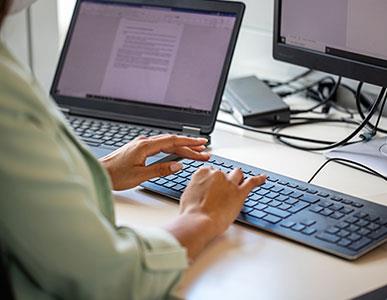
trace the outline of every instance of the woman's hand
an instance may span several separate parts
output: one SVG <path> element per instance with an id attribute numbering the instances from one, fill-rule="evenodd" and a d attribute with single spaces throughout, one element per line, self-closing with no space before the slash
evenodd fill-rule
<path id="1" fill-rule="evenodd" d="M 256 187 L 266 182 L 266 176 L 255 176 L 243 181 L 244 176 L 241 170 L 237 169 L 228 174 L 208 168 L 202 168 L 193 175 L 192 180 L 182 196 L 180 204 L 181 210 L 180 216 L 171 224 L 165 228 L 172 233 L 188 251 L 189 257 L 192 259 L 196 257 L 210 241 L 224 232 L 238 216 L 245 200 L 250 192 Z"/>
<path id="2" fill-rule="evenodd" d="M 153 178 L 165 176 L 181 171 L 182 165 L 176 162 L 170 162 L 160 163 L 149 166 L 145 166 L 145 162 L 147 158 L 161 152 L 171 154 L 175 154 L 181 157 L 196 160 L 206 161 L 210 158 L 210 154 L 202 152 L 206 149 L 205 145 L 208 141 L 203 138 L 190 138 L 181 136 L 169 135 L 165 135 L 148 138 L 144 137 L 140 137 L 136 139 L 105 157 L 101 159 L 101 163 L 107 170 L 111 178 L 114 190 L 123 190 L 133 188 L 146 181 Z"/>

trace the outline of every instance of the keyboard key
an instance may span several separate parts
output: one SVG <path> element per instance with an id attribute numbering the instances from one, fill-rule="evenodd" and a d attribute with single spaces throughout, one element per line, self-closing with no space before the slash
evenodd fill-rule
<path id="1" fill-rule="evenodd" d="M 317 221 L 313 220 L 307 219 L 309 220 L 305 220 L 301 221 L 301 224 L 308 226 L 311 226 L 315 224 L 316 222 Z"/>
<path id="2" fill-rule="evenodd" d="M 275 185 L 271 183 L 266 182 L 266 183 L 261 186 L 262 188 L 268 190 L 272 189 Z"/>
<path id="3" fill-rule="evenodd" d="M 319 192 L 317 195 L 321 197 L 325 198 L 329 197 L 329 194 L 324 192 Z"/>
<path id="4" fill-rule="evenodd" d="M 267 204 L 271 202 L 273 200 L 269 198 L 264 197 L 258 201 L 261 203 L 266 204 Z"/>
<path id="5" fill-rule="evenodd" d="M 278 195 L 275 199 L 275 200 L 283 202 L 284 201 L 288 200 L 290 198 L 288 196 L 280 195 Z"/>
<path id="6" fill-rule="evenodd" d="M 340 202 L 344 199 L 342 198 L 337 196 L 333 196 L 332 198 L 331 196 L 331 200 L 338 202 Z"/>
<path id="7" fill-rule="evenodd" d="M 351 234 L 349 231 L 345 230 L 340 230 L 337 234 L 337 236 L 344 238 Z"/>
<path id="8" fill-rule="evenodd" d="M 347 247 L 353 242 L 347 239 L 341 239 L 338 243 L 338 245 L 345 247 Z"/>
<path id="9" fill-rule="evenodd" d="M 171 188 L 177 184 L 171 181 L 168 182 L 163 185 L 163 186 L 167 188 Z"/>
<path id="10" fill-rule="evenodd" d="M 259 219 L 261 219 L 267 215 L 267 214 L 263 212 L 261 211 L 255 210 L 251 212 L 248 214 Z"/>
<path id="11" fill-rule="evenodd" d="M 334 235 L 327 233 L 323 232 L 325 233 L 321 233 L 317 235 L 316 234 L 316 238 L 320 239 L 327 242 L 333 243 L 337 243 L 340 239 L 340 238 Z"/>
<path id="12" fill-rule="evenodd" d="M 248 198 L 251 200 L 256 201 L 257 201 L 263 198 L 262 196 L 255 194 L 254 194 Z"/>
<path id="13" fill-rule="evenodd" d="M 155 182 L 156 184 L 161 185 L 162 185 L 168 182 L 166 179 L 162 178 L 161 178 Z"/>
<path id="14" fill-rule="evenodd" d="M 275 224 L 281 221 L 281 218 L 271 215 L 268 215 L 262 219 L 264 220 L 271 223 Z"/>
<path id="15" fill-rule="evenodd" d="M 330 228 L 329 226 L 329 228 L 324 231 L 331 234 L 335 234 L 339 232 L 340 230 L 339 228 L 331 226 Z"/>
<path id="16" fill-rule="evenodd" d="M 253 207 L 257 204 L 255 201 L 252 201 L 250 200 L 246 202 L 245 201 L 244 206 L 252 208 Z"/>
<path id="17" fill-rule="evenodd" d="M 340 211 L 343 213 L 348 215 L 349 214 L 353 212 L 354 210 L 350 208 L 346 207 L 342 208 Z"/>
<path id="18" fill-rule="evenodd" d="M 325 216 L 329 216 L 334 212 L 331 210 L 326 208 L 324 209 L 319 213 Z"/>
<path id="19" fill-rule="evenodd" d="M 281 202 L 274 200 L 273 200 L 267 204 L 269 204 L 269 205 L 273 207 L 277 207 L 277 206 L 281 205 Z"/>
<path id="20" fill-rule="evenodd" d="M 305 229 L 306 227 L 306 226 L 301 224 L 297 224 L 293 226 L 292 227 L 291 229 L 295 231 L 301 231 Z"/>
<path id="21" fill-rule="evenodd" d="M 177 178 L 177 176 L 175 175 L 170 175 L 166 177 L 163 178 L 170 181 L 171 181 Z"/>
<path id="22" fill-rule="evenodd" d="M 259 203 L 260 204 L 258 204 L 253 207 L 257 210 L 263 210 L 268 207 L 267 205 Z"/>
<path id="23" fill-rule="evenodd" d="M 381 228 L 373 232 L 369 235 L 369 237 L 376 240 L 377 239 L 379 239 L 386 236 L 387 234 L 387 229 L 386 227 L 382 227 L 384 228 Z"/>
<path id="24" fill-rule="evenodd" d="M 338 222 L 340 223 L 336 224 L 336 227 L 343 229 L 347 228 L 350 224 L 346 222 Z"/>
<path id="25" fill-rule="evenodd" d="M 352 224 L 357 223 L 359 219 L 355 217 L 350 217 L 345 220 L 345 221 Z"/>
<path id="26" fill-rule="evenodd" d="M 365 228 L 361 228 L 358 232 L 358 234 L 365 236 L 366 236 L 371 233 L 371 231 Z"/>
<path id="27" fill-rule="evenodd" d="M 278 208 L 283 210 L 287 210 L 292 207 L 290 206 L 292 205 L 284 204 L 280 204 L 282 205 L 278 206 Z"/>
<path id="28" fill-rule="evenodd" d="M 172 180 L 176 183 L 180 183 L 179 184 L 185 181 L 186 179 L 182 177 L 177 177 L 177 175 L 175 179 Z"/>
<path id="29" fill-rule="evenodd" d="M 296 188 L 298 185 L 294 183 L 291 183 L 291 182 L 286 185 L 289 186 L 291 188 Z"/>
<path id="30" fill-rule="evenodd" d="M 348 240 L 354 241 L 354 242 L 359 240 L 360 238 L 361 240 L 361 236 L 355 233 L 350 234 L 347 238 L 350 239 Z"/>
<path id="31" fill-rule="evenodd" d="M 284 189 L 284 188 L 278 185 L 274 187 L 271 189 L 271 191 L 279 193 L 280 192 Z"/>
<path id="32" fill-rule="evenodd" d="M 299 202 L 297 203 L 288 210 L 288 212 L 292 213 L 296 213 L 310 206 L 309 205 L 309 204 L 301 202 Z"/>
<path id="33" fill-rule="evenodd" d="M 364 212 L 358 212 L 354 214 L 354 217 L 360 218 L 360 219 L 364 218 L 368 216 L 368 214 Z"/>
<path id="34" fill-rule="evenodd" d="M 293 205 L 299 202 L 297 199 L 291 198 L 287 200 L 284 202 L 290 205 Z"/>
<path id="35" fill-rule="evenodd" d="M 312 194 L 316 194 L 319 192 L 317 190 L 308 188 L 306 192 Z"/>
<path id="36" fill-rule="evenodd" d="M 348 247 L 352 250 L 357 251 L 365 247 L 366 246 L 371 243 L 371 240 L 367 238 L 364 237 L 359 240 L 355 242 L 351 245 Z"/>
<path id="37" fill-rule="evenodd" d="M 344 217 L 344 214 L 341 213 L 336 211 L 337 212 L 335 212 L 331 215 L 329 216 L 332 218 L 338 220 Z"/>
<path id="38" fill-rule="evenodd" d="M 324 208 L 328 208 L 333 205 L 333 203 L 328 201 L 323 201 L 319 203 L 319 207 L 320 206 Z"/>
<path id="39" fill-rule="evenodd" d="M 372 231 L 376 230 L 380 228 L 380 225 L 379 225 L 375 223 L 372 223 L 368 225 L 367 228 Z"/>
<path id="40" fill-rule="evenodd" d="M 241 211 L 241 213 L 248 214 L 254 210 L 253 208 L 244 206 Z"/>
<path id="41" fill-rule="evenodd" d="M 334 204 L 329 208 L 334 211 L 338 211 L 342 209 L 344 207 L 342 205 L 338 204 Z"/>
<path id="42" fill-rule="evenodd" d="M 302 233 L 306 234 L 307 235 L 311 235 L 315 233 L 316 231 L 317 233 L 317 230 L 313 228 L 309 227 L 307 229 L 306 227 L 303 231 L 302 229 Z"/>
<path id="43" fill-rule="evenodd" d="M 356 202 L 353 202 L 352 205 L 353 207 L 358 208 L 362 208 L 364 205 L 360 203 Z"/>
<path id="44" fill-rule="evenodd" d="M 279 197 L 279 194 L 274 192 L 271 192 L 265 195 L 268 199 L 269 198 L 273 199 L 276 198 L 278 195 Z"/>
<path id="45" fill-rule="evenodd" d="M 307 191 L 307 188 L 303 186 L 300 186 L 300 184 L 297 188 L 298 190 L 303 191 Z"/>
<path id="46" fill-rule="evenodd" d="M 343 204 L 350 205 L 354 202 L 352 200 L 344 199 L 341 201 Z"/>
<path id="47" fill-rule="evenodd" d="M 359 230 L 360 228 L 361 227 L 351 224 L 347 229 L 352 232 L 355 232 Z"/>
<path id="48" fill-rule="evenodd" d="M 360 220 L 357 221 L 356 224 L 357 225 L 361 227 L 364 227 L 368 225 L 369 223 L 368 221 L 360 219 Z"/>
<path id="49" fill-rule="evenodd" d="M 306 202 L 313 204 L 317 203 L 319 200 L 319 198 L 318 197 L 313 195 L 306 194 L 299 198 L 299 199 Z"/>
<path id="50" fill-rule="evenodd" d="M 319 206 L 315 206 L 311 208 L 310 211 L 317 213 L 319 213 L 325 208 L 323 208 Z"/>
<path id="51" fill-rule="evenodd" d="M 287 212 L 277 208 L 273 207 L 268 207 L 263 211 L 270 214 L 284 219 L 285 218 L 289 217 L 291 214 Z"/>
<path id="52" fill-rule="evenodd" d="M 297 191 L 293 191 L 289 196 L 291 196 L 293 198 L 298 198 L 304 195 L 303 193 Z"/>
<path id="53" fill-rule="evenodd" d="M 263 196 L 265 196 L 270 193 L 270 191 L 262 189 L 258 189 L 260 190 L 256 191 L 256 194 Z"/>
<path id="54" fill-rule="evenodd" d="M 281 226 L 286 228 L 290 228 L 295 225 L 296 225 L 296 223 L 292 221 L 285 221 L 281 223 Z"/>
<path id="55" fill-rule="evenodd" d="M 286 188 L 285 188 L 279 193 L 285 196 L 288 196 L 293 193 L 293 190 Z"/>
<path id="56" fill-rule="evenodd" d="M 368 215 L 369 216 L 365 217 L 365 219 L 371 222 L 375 222 L 379 220 L 379 217 L 378 216 Z"/>
<path id="57" fill-rule="evenodd" d="M 185 189 L 185 186 L 184 186 L 180 184 L 175 185 L 177 186 L 172 187 L 172 189 L 177 191 L 181 191 Z"/>

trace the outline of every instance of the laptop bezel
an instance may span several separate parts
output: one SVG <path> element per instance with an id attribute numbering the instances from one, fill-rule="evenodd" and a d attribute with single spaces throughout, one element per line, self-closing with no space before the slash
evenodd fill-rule
<path id="1" fill-rule="evenodd" d="M 245 5 L 240 2 L 230 2 L 214 0 L 102 0 L 77 0 L 72 18 L 56 70 L 53 82 L 50 90 L 50 94 L 60 107 L 65 108 L 76 114 L 87 116 L 114 120 L 143 125 L 161 127 L 173 130 L 183 130 L 184 127 L 199 128 L 201 134 L 209 135 L 213 131 L 229 72 L 245 9 Z M 132 102 L 117 102 L 89 99 L 59 95 L 56 91 L 60 78 L 73 34 L 81 3 L 90 1 L 97 3 L 108 3 L 144 5 L 163 7 L 169 7 L 202 11 L 210 11 L 235 14 L 235 23 L 230 40 L 224 64 L 212 109 L 208 114 L 191 111 L 183 111 L 179 109 L 168 107 L 155 106 L 151 104 L 143 104 Z"/>

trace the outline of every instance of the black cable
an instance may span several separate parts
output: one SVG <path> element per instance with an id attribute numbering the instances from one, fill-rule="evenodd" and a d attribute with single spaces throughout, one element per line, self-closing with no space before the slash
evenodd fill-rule
<path id="1" fill-rule="evenodd" d="M 318 108 L 325 105 L 329 102 L 333 100 L 331 99 L 335 96 L 340 85 L 342 80 L 342 79 L 341 75 L 336 82 L 334 86 L 330 92 L 328 96 L 319 103 L 316 105 L 308 109 L 298 110 L 291 110 L 291 114 L 296 114 L 307 113 L 313 111 Z"/>
<path id="2" fill-rule="evenodd" d="M 334 143 L 335 142 L 330 141 L 318 140 L 314 139 L 295 136 L 262 130 L 252 127 L 244 125 L 237 124 L 230 122 L 218 119 L 217 121 L 224 124 L 237 128 L 242 129 L 253 132 L 258 133 L 265 135 L 269 135 L 278 138 L 278 137 L 295 140 L 305 142 L 313 143 L 317 144 L 330 145 Z M 316 119 L 315 123 L 323 122 L 326 123 L 339 123 L 346 122 L 349 120 L 341 119 Z M 313 118 L 299 118 L 302 119 L 310 119 L 306 122 L 308 123 L 303 123 L 303 125 L 307 124 L 311 124 Z M 356 123 L 352 123 L 357 125 L 359 124 L 354 121 Z"/>
<path id="3" fill-rule="evenodd" d="M 311 183 L 322 170 L 331 162 L 341 162 L 343 165 L 359 170 L 370 174 L 381 178 L 386 181 L 387 181 L 387 177 L 372 169 L 367 166 L 357 162 L 345 159 L 339 158 L 331 158 L 326 161 L 314 174 L 309 180 L 308 183 Z M 352 164 L 356 166 L 347 165 Z"/>
<path id="4" fill-rule="evenodd" d="M 309 75 L 314 71 L 310 69 L 308 69 L 308 70 L 284 82 L 276 82 L 269 80 L 264 80 L 262 81 L 266 83 L 272 88 L 276 88 L 281 86 L 285 86 L 297 81 Z"/>
<path id="5" fill-rule="evenodd" d="M 383 99 L 384 95 L 386 91 L 386 88 L 382 88 L 379 95 L 377 99 L 374 103 L 368 115 L 367 116 L 358 127 L 358 128 L 353 131 L 349 136 L 338 142 L 333 143 L 324 147 L 305 147 L 293 144 L 289 142 L 283 140 L 283 137 L 279 136 L 275 137 L 282 143 L 288 146 L 298 149 L 308 151 L 321 151 L 328 150 L 341 146 L 347 145 L 349 141 L 353 139 L 368 123 L 369 121 L 375 113 L 377 109 L 377 108 Z M 298 126 L 296 125 L 289 124 L 289 125 L 283 127 L 276 131 L 276 133 L 279 133 L 279 130 L 285 129 L 285 128 L 293 126 Z"/>
<path id="6" fill-rule="evenodd" d="M 360 116 L 363 120 L 366 118 L 364 114 L 363 110 L 361 106 L 362 105 L 361 100 L 361 95 L 362 97 L 361 91 L 363 86 L 363 82 L 360 82 L 356 91 L 355 98 L 356 96 L 356 104 L 358 112 Z M 376 128 L 376 131 L 379 132 L 386 134 L 387 134 L 387 129 L 379 128 L 378 128 L 370 122 L 369 122 L 366 124 L 372 127 L 370 128 Z M 382 109 L 381 107 L 381 112 L 380 117 L 383 113 L 384 105 L 384 103 Z"/>
<path id="7" fill-rule="evenodd" d="M 280 92 L 277 94 L 281 97 L 286 97 L 300 93 L 310 89 L 314 87 L 327 80 L 332 80 L 330 81 L 335 82 L 335 81 L 331 76 L 327 76 L 323 78 L 310 84 L 295 90 L 288 92 Z"/>
<path id="8" fill-rule="evenodd" d="M 384 109 L 387 99 L 387 93 L 386 93 L 383 101 L 381 107 L 380 112 L 377 119 L 375 126 L 372 133 L 374 137 L 376 135 L 379 128 L 378 128 L 381 118 L 383 114 Z"/>

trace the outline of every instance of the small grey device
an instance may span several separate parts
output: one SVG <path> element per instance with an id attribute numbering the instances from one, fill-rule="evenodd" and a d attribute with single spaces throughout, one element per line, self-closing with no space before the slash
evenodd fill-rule
<path id="1" fill-rule="evenodd" d="M 283 123 L 289 123 L 290 117 L 290 110 L 288 105 L 264 83 L 254 76 L 250 76 L 231 80 L 228 81 L 224 95 L 224 99 L 228 102 L 231 107 L 231 112 L 240 123 L 250 126 L 268 126 Z"/>

